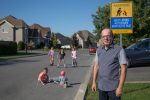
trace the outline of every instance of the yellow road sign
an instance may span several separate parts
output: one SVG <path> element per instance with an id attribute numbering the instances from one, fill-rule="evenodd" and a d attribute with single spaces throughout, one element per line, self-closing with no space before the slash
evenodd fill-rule
<path id="1" fill-rule="evenodd" d="M 114 2 L 116 3 L 111 3 L 111 17 L 132 17 L 132 2 Z"/>
<path id="2" fill-rule="evenodd" d="M 115 2 L 111 3 L 111 7 L 110 5 L 111 10 L 110 14 L 111 18 L 111 27 L 114 34 L 128 34 L 133 33 L 133 24 L 132 9 L 133 11 L 132 6 L 133 6 L 131 1 L 127 1 L 129 2 Z"/>

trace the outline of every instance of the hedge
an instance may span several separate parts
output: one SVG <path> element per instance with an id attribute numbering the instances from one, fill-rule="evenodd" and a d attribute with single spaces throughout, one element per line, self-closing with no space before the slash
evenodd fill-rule
<path id="1" fill-rule="evenodd" d="M 17 54 L 17 43 L 16 42 L 6 41 L 0 41 L 0 55 L 8 55 Z"/>

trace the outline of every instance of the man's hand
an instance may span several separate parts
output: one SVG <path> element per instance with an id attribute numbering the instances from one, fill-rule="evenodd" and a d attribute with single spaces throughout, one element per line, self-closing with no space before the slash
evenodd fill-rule
<path id="1" fill-rule="evenodd" d="M 92 91 L 95 92 L 96 92 L 97 88 L 96 89 L 96 84 L 97 83 L 93 82 L 92 87 Z"/>
<path id="2" fill-rule="evenodd" d="M 116 90 L 116 96 L 120 97 L 121 96 L 123 92 L 121 91 L 123 91 L 121 87 L 120 89 L 119 86 Z"/>

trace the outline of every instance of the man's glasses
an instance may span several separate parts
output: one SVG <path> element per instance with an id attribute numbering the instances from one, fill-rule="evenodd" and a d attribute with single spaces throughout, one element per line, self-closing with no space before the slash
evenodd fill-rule
<path id="1" fill-rule="evenodd" d="M 102 36 L 103 40 L 105 38 L 111 38 L 111 35 L 106 35 Z"/>

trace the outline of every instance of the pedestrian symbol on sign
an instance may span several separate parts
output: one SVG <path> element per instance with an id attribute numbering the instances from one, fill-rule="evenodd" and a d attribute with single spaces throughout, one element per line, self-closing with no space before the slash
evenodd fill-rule
<path id="1" fill-rule="evenodd" d="M 117 11 L 117 15 L 115 16 L 120 16 L 122 11 L 120 7 Z"/>
<path id="2" fill-rule="evenodd" d="M 117 11 L 116 17 L 117 16 L 122 16 L 120 15 L 127 16 L 127 12 L 124 10 L 123 12 L 121 8 L 120 7 Z"/>

